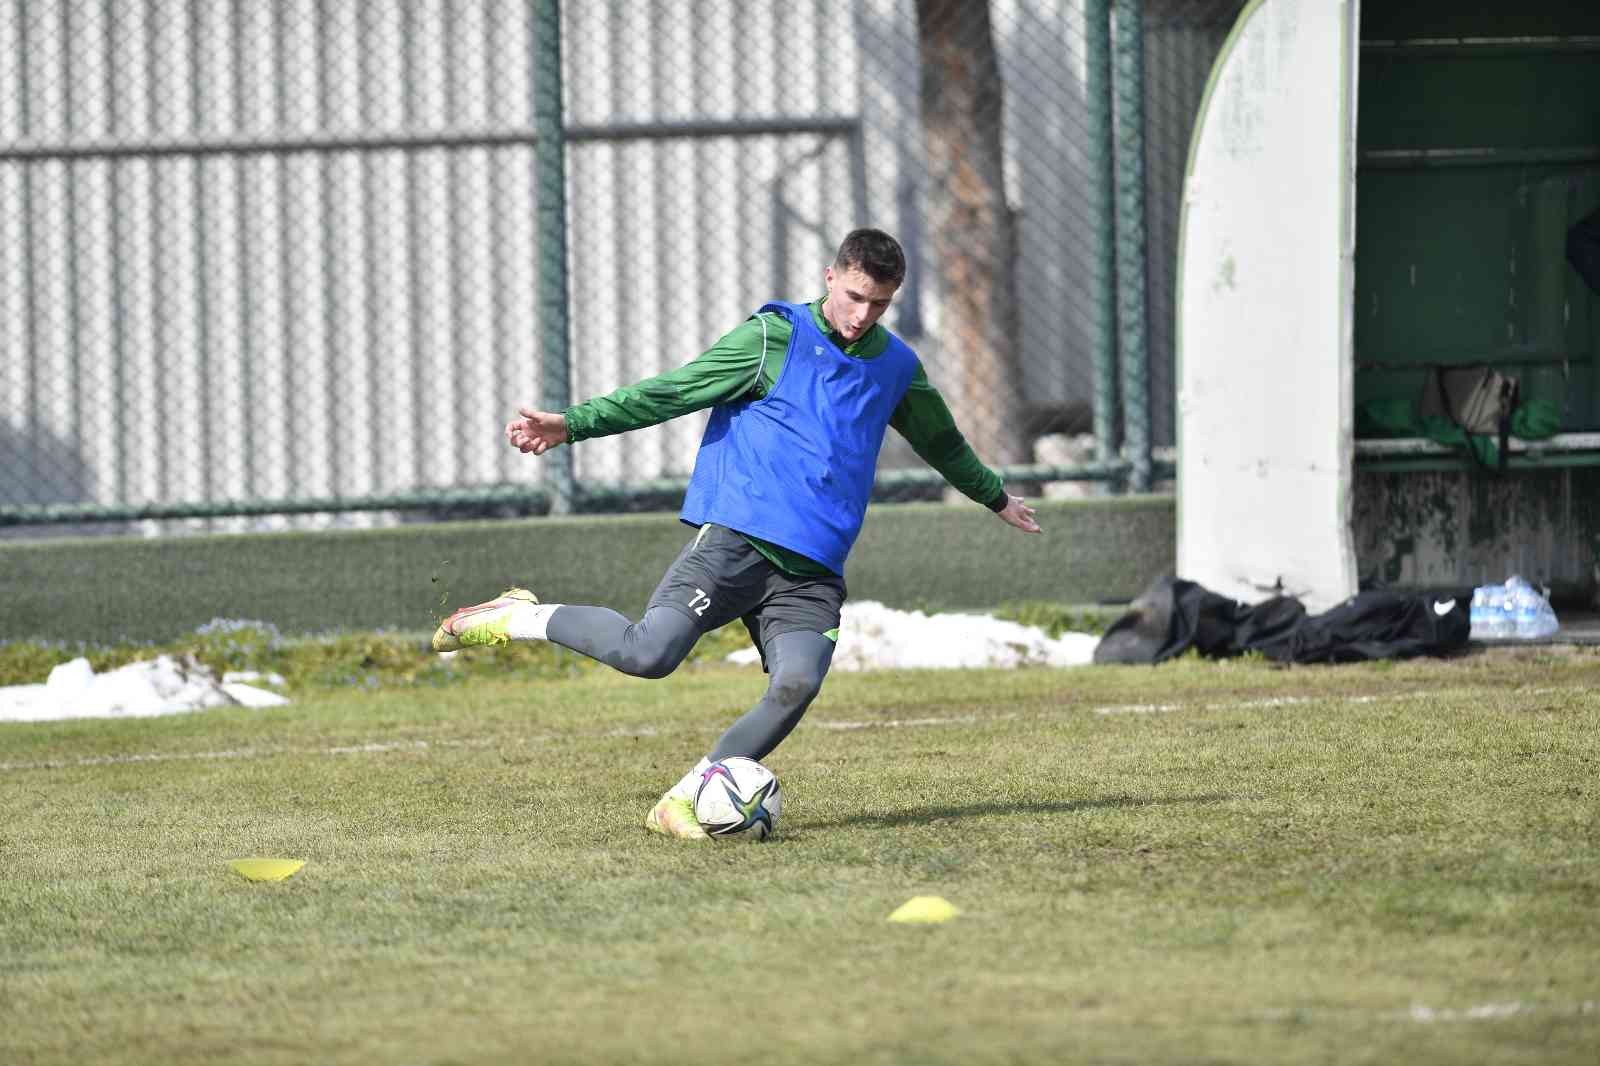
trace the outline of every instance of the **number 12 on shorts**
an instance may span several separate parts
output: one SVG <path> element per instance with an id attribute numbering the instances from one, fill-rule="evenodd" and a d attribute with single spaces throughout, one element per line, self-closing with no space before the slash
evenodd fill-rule
<path id="1" fill-rule="evenodd" d="M 702 588 L 695 587 L 694 593 L 689 602 L 689 606 L 697 616 L 703 616 L 712 601 Z"/>

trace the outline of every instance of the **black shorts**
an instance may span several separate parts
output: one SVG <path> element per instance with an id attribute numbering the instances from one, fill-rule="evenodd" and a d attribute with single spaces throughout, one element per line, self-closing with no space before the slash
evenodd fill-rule
<path id="1" fill-rule="evenodd" d="M 650 606 L 668 605 L 692 617 L 703 634 L 741 618 L 765 661 L 765 643 L 778 635 L 798 631 L 820 633 L 836 640 L 841 609 L 848 593 L 844 580 L 840 576 L 796 577 L 777 568 L 739 533 L 720 525 L 706 524 L 701 529 L 670 566 L 650 599 Z"/>

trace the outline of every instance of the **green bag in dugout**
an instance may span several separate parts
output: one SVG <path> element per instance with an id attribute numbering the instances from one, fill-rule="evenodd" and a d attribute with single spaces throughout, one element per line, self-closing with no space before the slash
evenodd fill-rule
<path id="1" fill-rule="evenodd" d="M 1520 389 L 1519 381 L 1486 365 L 1456 368 L 1435 367 L 1430 370 L 1421 400 L 1420 411 L 1423 418 L 1443 417 L 1466 433 L 1504 436 L 1510 432 L 1510 420 L 1519 403 Z"/>
<path id="2" fill-rule="evenodd" d="M 1435 442 L 1463 447 L 1478 467 L 1504 469 L 1509 437 L 1525 440 L 1547 439 L 1560 431 L 1567 372 L 1557 366 L 1535 366 L 1521 376 L 1511 376 L 1485 364 L 1426 367 L 1421 391 L 1414 399 L 1398 396 L 1377 397 L 1358 406 L 1356 416 L 1358 437 L 1423 436 Z"/>

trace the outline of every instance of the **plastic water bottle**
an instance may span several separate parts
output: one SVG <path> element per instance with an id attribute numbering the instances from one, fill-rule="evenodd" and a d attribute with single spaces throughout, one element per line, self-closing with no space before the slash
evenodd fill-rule
<path id="1" fill-rule="evenodd" d="M 1490 584 L 1479 589 L 1483 594 L 1483 627 L 1481 635 L 1483 639 L 1501 639 L 1510 635 L 1512 628 L 1506 609 L 1506 586 L 1499 584 Z"/>
<path id="2" fill-rule="evenodd" d="M 1524 640 L 1534 636 L 1538 621 L 1538 606 L 1540 597 L 1527 583 L 1519 582 L 1509 588 L 1513 622 L 1513 635 Z"/>
<path id="3" fill-rule="evenodd" d="M 1474 588 L 1469 609 L 1470 631 L 1470 639 L 1481 640 L 1487 636 L 1486 587 L 1480 586 Z"/>
<path id="4" fill-rule="evenodd" d="M 1552 635 L 1559 627 L 1554 612 L 1544 594 L 1520 577 L 1513 576 L 1507 583 L 1507 594 L 1510 600 L 1513 622 L 1513 635 L 1520 639 L 1536 639 Z"/>
<path id="5" fill-rule="evenodd" d="M 1546 637 L 1552 635 L 1558 631 L 1560 627 L 1557 617 L 1547 598 L 1541 596 L 1535 624 L 1532 634 L 1535 637 Z"/>

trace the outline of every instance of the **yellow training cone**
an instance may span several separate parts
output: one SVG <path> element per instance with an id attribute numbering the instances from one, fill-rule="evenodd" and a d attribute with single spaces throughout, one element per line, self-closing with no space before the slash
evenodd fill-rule
<path id="1" fill-rule="evenodd" d="M 892 922 L 909 923 L 939 923 L 944 922 L 960 913 L 959 909 L 940 896 L 918 896 L 909 900 L 894 911 L 887 919 Z"/>
<path id="2" fill-rule="evenodd" d="M 229 865 L 248 880 L 255 881 L 278 881 L 290 877 L 304 866 L 304 860 L 263 858 L 243 858 L 230 861 Z"/>

